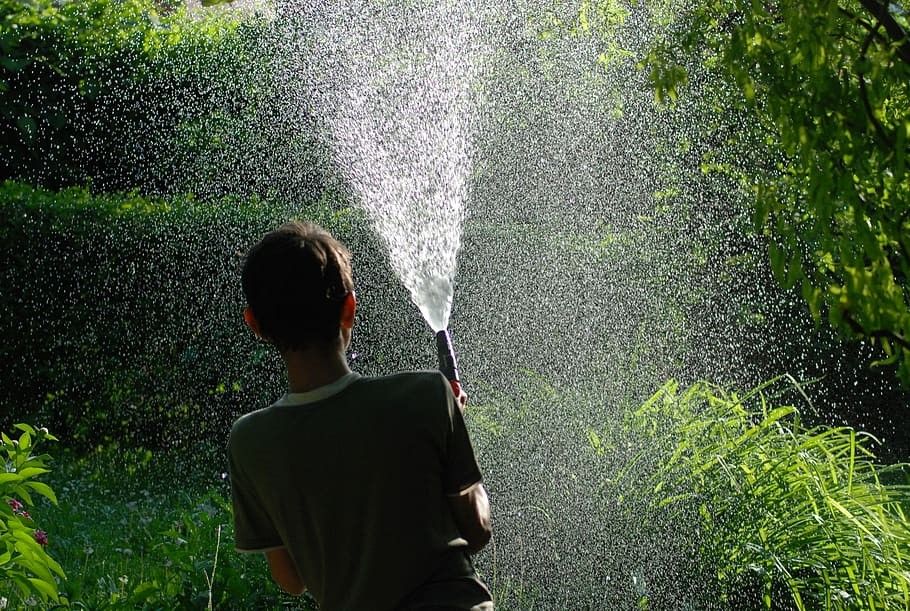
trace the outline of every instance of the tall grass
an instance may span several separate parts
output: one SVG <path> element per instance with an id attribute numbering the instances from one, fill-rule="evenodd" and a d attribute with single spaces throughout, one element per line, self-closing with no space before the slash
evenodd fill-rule
<path id="1" fill-rule="evenodd" d="M 869 446 L 870 436 L 847 427 L 807 426 L 796 406 L 777 403 L 784 392 L 800 389 L 794 382 L 778 378 L 741 396 L 703 381 L 683 390 L 674 382 L 667 383 L 631 416 L 631 426 L 656 440 L 650 451 L 662 453 L 652 481 L 656 505 L 663 511 L 699 516 L 701 532 L 700 555 L 714 569 L 725 600 L 732 606 L 809 609 L 910 609 L 910 529 L 905 512 L 910 505 L 906 465 L 879 466 Z"/>

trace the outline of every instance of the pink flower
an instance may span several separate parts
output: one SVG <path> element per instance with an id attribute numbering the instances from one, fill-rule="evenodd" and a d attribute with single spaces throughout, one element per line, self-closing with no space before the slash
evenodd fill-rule
<path id="1" fill-rule="evenodd" d="M 30 520 L 31 518 L 29 512 L 22 510 L 24 511 L 17 512 L 17 515 L 25 519 Z"/>
<path id="2" fill-rule="evenodd" d="M 16 499 L 9 499 L 8 504 L 11 508 L 14 513 L 19 514 L 24 509 L 24 505 Z"/>
<path id="3" fill-rule="evenodd" d="M 48 536 L 46 532 L 40 529 L 34 531 L 33 535 L 36 542 L 42 546 L 48 546 Z"/>

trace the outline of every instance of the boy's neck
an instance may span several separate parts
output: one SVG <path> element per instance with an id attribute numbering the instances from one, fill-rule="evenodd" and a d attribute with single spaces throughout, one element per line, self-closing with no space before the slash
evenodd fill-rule
<path id="1" fill-rule="evenodd" d="M 294 393 L 308 392 L 315 389 L 332 383 L 351 372 L 344 352 L 339 349 L 322 350 L 318 349 L 309 349 L 298 351 L 289 351 L 282 354 L 287 369 L 289 392 Z"/>

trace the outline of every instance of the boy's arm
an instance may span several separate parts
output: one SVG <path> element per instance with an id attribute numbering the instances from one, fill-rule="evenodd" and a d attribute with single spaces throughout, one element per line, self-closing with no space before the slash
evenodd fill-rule
<path id="1" fill-rule="evenodd" d="M 463 417 L 467 396 L 458 383 L 451 383 L 451 392 L 447 392 L 448 409 L 451 429 L 447 442 L 446 463 L 446 488 L 449 492 L 448 503 L 458 530 L 468 543 L 468 552 L 473 554 L 485 547 L 492 535 L 492 521 L 489 501 L 476 460 Z"/>
<path id="2" fill-rule="evenodd" d="M 270 550 L 265 553 L 273 580 L 287 593 L 294 596 L 300 596 L 305 592 L 306 587 L 299 575 L 291 557 L 285 548 Z"/>
<path id="3" fill-rule="evenodd" d="M 293 595 L 301 595 L 305 590 L 305 586 L 297 571 L 296 567 L 260 499 L 240 466 L 241 462 L 237 461 L 235 431 L 238 427 L 236 423 L 228 444 L 229 469 L 231 476 L 231 485 L 235 540 L 237 551 L 251 553 L 261 552 L 265 554 L 273 579 L 283 590 Z"/>
<path id="4" fill-rule="evenodd" d="M 479 482 L 457 495 L 451 495 L 447 498 L 456 524 L 461 534 L 468 541 L 468 552 L 472 554 L 476 553 L 485 547 L 492 535 L 492 525 L 489 501 L 483 484 Z"/>

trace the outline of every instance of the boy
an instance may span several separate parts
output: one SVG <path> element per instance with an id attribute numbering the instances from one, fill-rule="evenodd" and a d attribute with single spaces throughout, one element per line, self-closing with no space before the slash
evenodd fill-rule
<path id="1" fill-rule="evenodd" d="M 344 356 L 351 340 L 356 308 L 349 252 L 323 228 L 293 221 L 266 235 L 248 254 L 241 278 L 248 305 L 243 318 L 255 334 L 277 347 L 287 367 L 289 392 L 272 406 L 242 416 L 233 425 L 228 446 L 237 550 L 265 553 L 273 577 L 283 590 L 298 596 L 308 589 L 324 611 L 361 611 L 402 609 L 487 611 L 493 609 L 490 594 L 475 573 L 468 554 L 480 550 L 491 538 L 490 508 L 462 415 L 464 395 L 456 399 L 446 379 L 437 372 L 406 372 L 379 378 L 362 377 L 351 371 Z"/>

